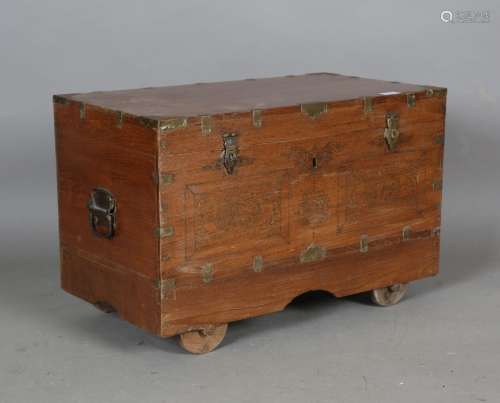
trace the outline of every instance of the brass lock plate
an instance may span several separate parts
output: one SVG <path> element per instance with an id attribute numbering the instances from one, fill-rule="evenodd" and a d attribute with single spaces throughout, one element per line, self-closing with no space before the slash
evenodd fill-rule
<path id="1" fill-rule="evenodd" d="M 384 131 L 384 138 L 388 147 L 389 151 L 394 151 L 398 142 L 400 136 L 399 127 L 399 114 L 395 112 L 388 112 L 386 115 L 386 127 Z"/>
<path id="2" fill-rule="evenodd" d="M 228 175 L 232 175 L 238 162 L 239 152 L 237 144 L 237 134 L 233 133 L 227 133 L 223 135 L 223 143 L 224 149 L 221 156 L 222 163 Z"/>

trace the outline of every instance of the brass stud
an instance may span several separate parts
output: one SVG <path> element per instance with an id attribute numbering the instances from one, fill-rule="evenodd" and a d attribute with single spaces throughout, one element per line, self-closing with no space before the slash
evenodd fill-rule
<path id="1" fill-rule="evenodd" d="M 123 124 L 123 113 L 120 111 L 116 113 L 116 125 L 118 128 L 122 128 Z"/>
<path id="2" fill-rule="evenodd" d="M 262 126 L 262 110 L 258 109 L 254 109 L 253 111 L 252 109 L 252 120 L 253 126 L 257 128 L 261 128 Z"/>
<path id="3" fill-rule="evenodd" d="M 438 180 L 433 182 L 432 187 L 433 191 L 441 191 L 442 189 L 442 180 Z"/>
<path id="4" fill-rule="evenodd" d="M 176 287 L 176 280 L 172 278 L 170 278 L 159 281 L 160 295 L 162 300 L 168 297 L 168 295 L 175 291 Z"/>
<path id="5" fill-rule="evenodd" d="M 86 116 L 86 105 L 84 103 L 80 103 L 79 114 L 81 120 L 84 120 Z"/>
<path id="6" fill-rule="evenodd" d="M 360 239 L 360 252 L 363 253 L 369 252 L 368 251 L 369 244 L 368 241 L 368 235 L 362 235 Z"/>
<path id="7" fill-rule="evenodd" d="M 412 235 L 411 227 L 409 226 L 407 226 L 403 228 L 402 233 L 402 237 L 403 241 L 407 241 L 411 239 L 411 233 Z"/>
<path id="8" fill-rule="evenodd" d="M 416 103 L 416 97 L 415 93 L 408 93 L 407 96 L 407 104 L 409 108 L 415 107 Z"/>
<path id="9" fill-rule="evenodd" d="M 156 233 L 159 238 L 171 237 L 173 236 L 175 232 L 173 226 L 168 226 L 166 227 L 160 227 L 155 230 Z"/>
<path id="10" fill-rule="evenodd" d="M 201 130 L 203 135 L 209 135 L 212 131 L 213 128 L 212 117 L 208 115 L 205 115 L 200 117 L 201 121 Z"/>
<path id="11" fill-rule="evenodd" d="M 261 272 L 262 272 L 263 266 L 263 260 L 262 256 L 258 255 L 259 256 L 255 256 L 253 262 L 253 271 L 258 273 Z"/>
<path id="12" fill-rule="evenodd" d="M 367 114 L 373 111 L 373 98 L 371 97 L 364 97 L 363 100 L 363 105 L 364 113 Z"/>

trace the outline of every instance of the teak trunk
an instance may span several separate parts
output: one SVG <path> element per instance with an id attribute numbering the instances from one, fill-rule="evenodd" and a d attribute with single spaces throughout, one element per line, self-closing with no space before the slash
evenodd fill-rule
<path id="1" fill-rule="evenodd" d="M 209 351 L 218 341 L 198 345 L 200 337 L 226 333 L 222 324 L 283 309 L 294 297 L 311 290 L 327 290 L 338 297 L 374 290 L 396 290 L 392 287 L 438 273 L 442 171 L 446 92 L 444 88 L 379 81 L 326 73 L 299 76 L 131 90 L 54 96 L 59 201 L 62 286 L 65 290 L 107 310 L 116 310 L 123 319 L 163 337 L 186 333 L 182 343 L 195 345 L 193 352 Z M 374 294 L 377 303 L 390 302 L 390 295 Z M 193 330 L 206 333 L 193 336 Z"/>

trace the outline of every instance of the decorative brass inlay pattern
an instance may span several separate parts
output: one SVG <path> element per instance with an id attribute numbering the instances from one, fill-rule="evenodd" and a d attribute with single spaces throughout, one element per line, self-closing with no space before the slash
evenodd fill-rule
<path id="1" fill-rule="evenodd" d="M 317 225 L 321 224 L 325 222 L 330 218 L 331 212 L 330 204 L 328 195 L 320 190 L 313 193 L 305 193 L 303 196 L 300 208 L 300 214 L 303 220 L 305 225 Z"/>
<path id="2" fill-rule="evenodd" d="M 282 181 L 275 178 L 264 178 L 240 187 L 235 181 L 234 186 L 216 187 L 211 184 L 205 184 L 188 186 L 186 190 L 186 209 L 193 212 L 187 222 L 187 236 L 186 255 L 190 256 L 199 251 L 229 244 L 234 241 L 235 234 L 249 242 L 262 239 L 274 238 L 283 239 L 288 236 L 287 187 Z"/>
<path id="3" fill-rule="evenodd" d="M 369 218 L 383 217 L 384 211 L 389 208 L 393 209 L 397 209 L 410 219 L 417 212 L 417 177 L 415 169 L 410 166 L 388 166 L 375 169 L 353 171 L 346 179 L 346 184 L 345 193 L 347 198 L 347 202 L 345 207 L 344 224 L 350 225 L 361 222 Z"/>

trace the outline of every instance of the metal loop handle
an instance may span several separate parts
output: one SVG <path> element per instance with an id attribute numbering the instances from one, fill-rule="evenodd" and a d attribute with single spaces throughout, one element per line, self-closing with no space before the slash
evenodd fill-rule
<path id="1" fill-rule="evenodd" d="M 111 192 L 103 188 L 95 188 L 91 193 L 87 206 L 89 213 L 89 224 L 95 236 L 111 239 L 115 235 L 116 227 L 116 201 Z"/>

